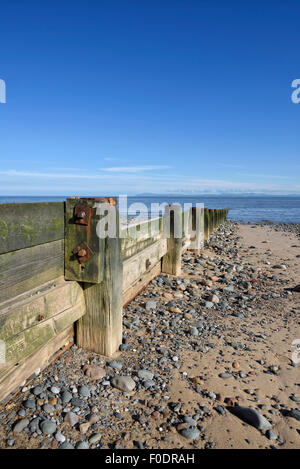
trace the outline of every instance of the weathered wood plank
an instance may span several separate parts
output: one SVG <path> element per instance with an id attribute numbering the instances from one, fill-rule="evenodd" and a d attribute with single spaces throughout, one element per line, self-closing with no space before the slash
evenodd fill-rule
<path id="1" fill-rule="evenodd" d="M 25 292 L 41 284 L 63 275 L 63 264 L 64 240 L 58 240 L 52 242 L 0 255 L 0 303 Z"/>
<path id="2" fill-rule="evenodd" d="M 104 246 L 103 255 L 99 262 L 101 262 L 103 267 L 103 279 L 100 284 L 84 283 L 83 286 L 87 313 L 77 322 L 76 333 L 77 343 L 80 347 L 91 350 L 103 355 L 110 356 L 116 352 L 122 342 L 122 292 L 123 266 L 121 250 L 121 241 L 119 235 L 119 221 L 117 216 L 116 225 L 116 237 L 108 237 L 103 240 Z"/>
<path id="3" fill-rule="evenodd" d="M 181 271 L 182 245 L 182 223 L 183 225 L 181 207 L 175 204 L 166 207 L 164 215 L 164 236 L 167 236 L 167 250 L 162 260 L 162 272 L 177 276 L 180 275 Z M 187 235 L 187 227 L 185 227 L 185 231 Z M 181 234 L 179 231 L 181 227 Z M 169 224 L 169 229 L 167 228 Z"/>
<path id="4" fill-rule="evenodd" d="M 137 281 L 144 273 L 155 265 L 166 254 L 167 250 L 167 239 L 162 239 L 151 245 L 142 251 L 136 254 L 123 262 L 123 293 Z"/>
<path id="5" fill-rule="evenodd" d="M 74 327 L 70 326 L 57 335 L 41 348 L 28 357 L 24 358 L 16 365 L 7 370 L 5 374 L 0 379 L 0 402 L 7 397 L 10 393 L 14 392 L 21 383 L 30 376 L 38 369 L 42 369 L 50 363 L 53 355 L 62 347 L 67 345 L 74 335 Z"/>
<path id="6" fill-rule="evenodd" d="M 58 240 L 64 238 L 64 202 L 51 202 L 49 203 L 34 203 L 12 204 L 0 204 L 0 254 L 9 252 Z"/>
<path id="7" fill-rule="evenodd" d="M 129 225 L 121 230 L 121 244 L 123 260 L 124 260 L 143 250 L 144 249 L 155 242 L 162 237 L 162 218 L 157 218 L 138 223 Z"/>
<path id="8" fill-rule="evenodd" d="M 25 330 L 37 325 L 42 321 L 46 320 L 78 304 L 83 297 L 83 292 L 81 286 L 76 282 L 66 281 L 61 277 L 52 282 L 39 286 L 38 290 L 32 291 L 31 296 L 23 295 L 6 306 L 5 303 L 0 304 L 0 339 L 5 341 Z"/>
<path id="9" fill-rule="evenodd" d="M 160 261 L 155 265 L 148 271 L 142 275 L 124 292 L 123 293 L 123 306 L 127 305 L 130 301 L 131 301 L 148 285 L 150 281 L 159 275 L 160 275 L 161 271 L 161 261 Z"/>
<path id="10" fill-rule="evenodd" d="M 42 321 L 36 325 L 23 331 L 20 333 L 6 340 L 5 339 L 6 351 L 6 357 L 5 364 L 1 365 L 0 370 L 0 376 L 4 375 L 11 366 L 19 362 L 29 356 L 37 350 L 39 350 L 42 346 L 69 326 L 75 323 L 75 322 L 86 313 L 84 298 L 82 293 L 82 296 L 78 303 L 64 311 L 47 320 Z"/>

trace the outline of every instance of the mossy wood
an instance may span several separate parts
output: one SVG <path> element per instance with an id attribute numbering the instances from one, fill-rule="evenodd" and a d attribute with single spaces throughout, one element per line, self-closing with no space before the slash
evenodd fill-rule
<path id="1" fill-rule="evenodd" d="M 64 202 L 48 203 L 0 204 L 0 254 L 18 250 L 62 239 L 64 238 Z"/>

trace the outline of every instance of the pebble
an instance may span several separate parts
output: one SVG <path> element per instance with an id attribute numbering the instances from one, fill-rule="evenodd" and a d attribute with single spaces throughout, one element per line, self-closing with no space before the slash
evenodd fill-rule
<path id="1" fill-rule="evenodd" d="M 19 433 L 23 431 L 29 424 L 29 420 L 26 418 L 27 419 L 22 419 L 20 420 L 15 424 L 13 429 L 14 433 Z"/>
<path id="2" fill-rule="evenodd" d="M 200 432 L 194 428 L 187 428 L 180 431 L 180 432 L 183 437 L 190 440 L 194 440 L 198 438 L 199 438 Z"/>
<path id="3" fill-rule="evenodd" d="M 56 426 L 55 422 L 54 422 L 50 420 L 45 420 L 40 423 L 40 429 L 45 435 L 49 435 L 53 434 L 56 430 Z"/>
<path id="4" fill-rule="evenodd" d="M 133 379 L 129 376 L 115 376 L 111 381 L 112 386 L 124 392 L 130 392 L 134 390 L 136 384 L 135 383 Z"/>
<path id="5" fill-rule="evenodd" d="M 232 413 L 247 423 L 253 426 L 259 430 L 266 430 L 271 429 L 271 425 L 269 421 L 262 415 L 256 410 L 252 408 L 240 406 L 235 406 L 230 409 Z"/>

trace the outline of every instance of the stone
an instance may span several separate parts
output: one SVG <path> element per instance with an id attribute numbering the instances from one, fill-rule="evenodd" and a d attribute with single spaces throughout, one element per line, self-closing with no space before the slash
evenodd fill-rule
<path id="1" fill-rule="evenodd" d="M 55 422 L 54 422 L 50 420 L 45 420 L 41 422 L 39 426 L 40 426 L 40 430 L 46 435 L 50 435 L 54 433 L 56 430 L 56 426 Z"/>
<path id="2" fill-rule="evenodd" d="M 78 392 L 80 396 L 85 398 L 90 397 L 90 390 L 88 386 L 84 385 L 83 385 L 79 387 Z"/>
<path id="3" fill-rule="evenodd" d="M 129 392 L 133 391 L 135 387 L 135 383 L 133 379 L 129 376 L 115 376 L 111 381 L 112 386 L 124 392 Z"/>
<path id="4" fill-rule="evenodd" d="M 58 442 L 62 443 L 66 441 L 66 437 L 62 434 L 63 433 L 57 432 L 54 437 L 55 437 L 55 438 Z"/>
<path id="5" fill-rule="evenodd" d="M 70 425 L 70 426 L 74 427 L 78 422 L 78 416 L 73 412 L 67 412 L 64 418 L 64 421 Z"/>
<path id="6" fill-rule="evenodd" d="M 88 442 L 84 441 L 81 441 L 76 444 L 76 449 L 89 449 L 89 445 Z"/>
<path id="7" fill-rule="evenodd" d="M 194 440 L 198 438 L 200 434 L 200 433 L 197 429 L 193 428 L 191 428 L 181 429 L 180 433 L 183 437 L 190 440 Z"/>
<path id="8" fill-rule="evenodd" d="M 23 431 L 29 424 L 29 420 L 27 418 L 19 420 L 14 426 L 13 431 L 15 433 L 19 433 Z"/>
<path id="9" fill-rule="evenodd" d="M 145 309 L 149 311 L 154 310 L 155 310 L 157 305 L 157 301 L 152 300 L 148 300 L 150 301 L 147 301 L 145 305 Z"/>
<path id="10" fill-rule="evenodd" d="M 234 406 L 229 409 L 230 411 L 231 412 L 245 422 L 253 426 L 259 430 L 265 431 L 266 430 L 271 429 L 272 426 L 268 420 L 256 410 L 251 408 L 240 406 Z"/>
<path id="11" fill-rule="evenodd" d="M 55 394 L 59 394 L 60 393 L 60 389 L 58 387 L 54 386 L 51 387 L 51 392 Z"/>
<path id="12" fill-rule="evenodd" d="M 93 380 L 98 380 L 103 379 L 106 375 L 107 374 L 105 370 L 102 367 L 94 365 L 85 365 L 83 368 L 84 373 L 85 371 L 85 375 Z"/>
<path id="13" fill-rule="evenodd" d="M 97 444 L 101 439 L 101 434 L 99 433 L 97 433 L 93 435 L 89 438 L 89 443 L 92 444 Z"/>
<path id="14" fill-rule="evenodd" d="M 73 396 L 72 393 L 66 390 L 62 392 L 61 396 L 62 402 L 64 405 L 72 400 Z"/>
<path id="15" fill-rule="evenodd" d="M 73 445 L 70 442 L 66 441 L 62 443 L 59 447 L 59 449 L 75 449 Z"/>
<path id="16" fill-rule="evenodd" d="M 154 376 L 155 375 L 151 372 L 147 370 L 143 369 L 138 371 L 138 377 L 143 380 L 152 380 Z"/>
<path id="17" fill-rule="evenodd" d="M 55 408 L 50 404 L 46 403 L 43 407 L 43 409 L 45 412 L 50 414 L 54 412 Z"/>
<path id="18" fill-rule="evenodd" d="M 270 429 L 266 431 L 266 437 L 270 440 L 277 440 L 277 435 Z"/>

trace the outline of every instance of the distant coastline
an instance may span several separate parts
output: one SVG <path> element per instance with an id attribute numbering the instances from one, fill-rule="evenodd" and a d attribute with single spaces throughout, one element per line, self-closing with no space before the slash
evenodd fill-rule
<path id="1" fill-rule="evenodd" d="M 300 195 L 258 195 L 253 194 L 249 195 L 218 194 L 194 194 L 190 195 L 176 194 L 148 194 L 141 194 L 134 196 L 128 196 L 128 205 L 138 202 L 142 202 L 146 207 L 150 207 L 151 203 L 161 203 L 165 202 L 170 203 L 190 203 L 194 204 L 198 202 L 203 203 L 206 208 L 229 208 L 229 219 L 241 222 L 261 222 L 265 220 L 275 223 L 300 223 Z M 7 203 L 55 202 L 62 202 L 69 196 L 0 196 L 0 204 Z"/>

